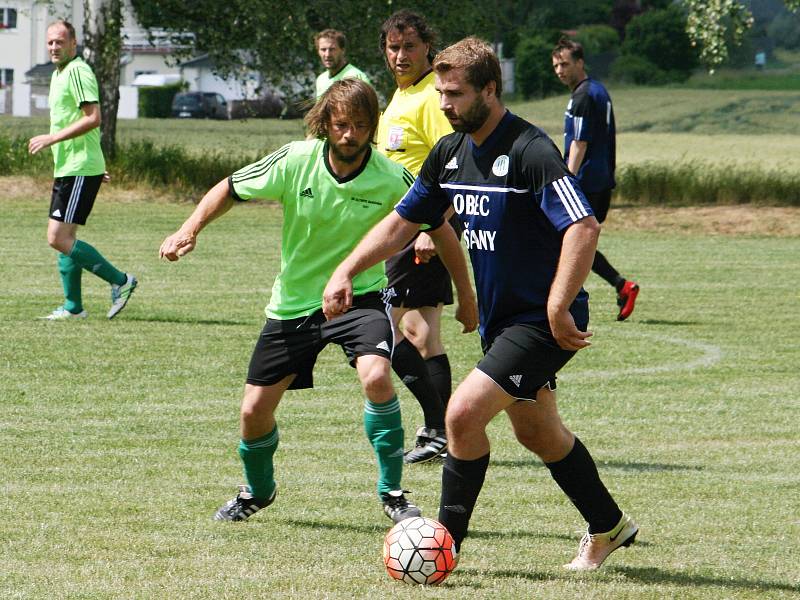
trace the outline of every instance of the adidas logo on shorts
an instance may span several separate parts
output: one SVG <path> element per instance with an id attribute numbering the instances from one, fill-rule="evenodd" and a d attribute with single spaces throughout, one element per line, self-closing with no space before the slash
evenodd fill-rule
<path id="1" fill-rule="evenodd" d="M 521 385 L 522 375 L 520 374 L 516 375 L 512 375 L 508 378 L 515 384 L 518 389 Z"/>
<path id="2" fill-rule="evenodd" d="M 383 341 L 378 344 L 377 344 L 376 348 L 381 349 L 387 352 L 391 351 L 390 350 L 388 343 L 385 341 Z"/>

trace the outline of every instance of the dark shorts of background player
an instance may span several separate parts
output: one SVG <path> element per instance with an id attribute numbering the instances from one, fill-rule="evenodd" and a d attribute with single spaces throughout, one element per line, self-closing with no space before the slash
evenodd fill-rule
<path id="1" fill-rule="evenodd" d="M 598 222 L 601 223 L 605 221 L 610 205 L 612 191 L 610 189 L 605 191 L 592 193 L 584 193 L 593 211 Z"/>
<path id="2" fill-rule="evenodd" d="M 512 324 L 500 330 L 490 341 L 482 340 L 484 356 L 476 368 L 487 375 L 509 395 L 519 400 L 534 400 L 539 389 L 546 386 L 551 390 L 556 390 L 556 374 L 576 353 L 560 348 L 552 335 L 546 322 Z M 587 329 L 579 326 L 581 330 Z"/>
<path id="3" fill-rule="evenodd" d="M 297 374 L 288 389 L 304 389 L 313 387 L 313 370 L 318 354 L 331 342 L 341 346 L 351 366 L 355 367 L 355 358 L 365 355 L 377 355 L 391 360 L 391 350 L 394 344 L 394 336 L 388 306 L 377 292 L 354 297 L 353 306 L 346 314 L 327 322 L 321 309 L 307 317 L 288 320 L 267 319 L 253 352 L 248 370 L 247 383 L 260 386 L 269 386 L 277 383 L 289 375 Z"/>
<path id="4" fill-rule="evenodd" d="M 85 225 L 93 206 L 104 176 L 104 174 L 92 176 L 68 176 L 55 178 L 52 190 L 49 218 L 54 220 L 66 223 Z"/>
<path id="5" fill-rule="evenodd" d="M 416 308 L 427 306 L 435 307 L 441 304 L 449 305 L 453 304 L 453 295 L 450 274 L 438 256 L 433 257 L 428 263 L 415 264 L 414 260 L 415 256 L 413 241 L 409 245 L 396 255 L 389 259 L 386 264 L 386 272 L 388 280 L 387 289 L 391 290 L 389 301 L 393 307 Z"/>

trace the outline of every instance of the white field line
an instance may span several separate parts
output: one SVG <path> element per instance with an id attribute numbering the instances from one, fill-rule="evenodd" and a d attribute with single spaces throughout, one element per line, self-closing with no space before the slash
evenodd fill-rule
<path id="1" fill-rule="evenodd" d="M 559 374 L 559 378 L 565 379 L 576 378 L 608 379 L 623 376 L 632 375 L 679 372 L 707 368 L 715 364 L 721 360 L 723 353 L 720 347 L 715 345 L 678 337 L 661 335 L 642 332 L 635 332 L 632 336 L 684 347 L 701 353 L 699 357 L 689 360 L 683 360 L 679 362 L 668 362 L 649 366 L 602 370 L 584 370 Z"/>

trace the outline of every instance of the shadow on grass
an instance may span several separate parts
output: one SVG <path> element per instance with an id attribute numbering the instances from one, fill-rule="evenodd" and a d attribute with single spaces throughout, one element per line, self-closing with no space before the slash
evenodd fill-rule
<path id="1" fill-rule="evenodd" d="M 644 319 L 638 322 L 643 325 L 674 326 L 690 326 L 699 325 L 702 323 L 698 321 L 682 321 L 678 320 L 658 319 Z"/>
<path id="2" fill-rule="evenodd" d="M 671 571 L 650 567 L 612 567 L 613 571 L 624 574 L 628 578 L 651 584 L 669 584 L 683 586 L 714 586 L 718 587 L 761 591 L 776 590 L 794 592 L 800 592 L 800 586 L 779 582 L 727 577 L 721 576 L 717 577 L 685 573 L 678 571 Z"/>
<path id="3" fill-rule="evenodd" d="M 155 323 L 168 323 L 198 325 L 233 326 L 254 325 L 253 321 L 240 321 L 220 319 L 197 319 L 189 317 L 184 317 L 167 315 L 161 316 L 150 316 L 146 317 L 140 316 L 125 316 L 124 321 L 148 322 Z M 255 326 L 259 326 L 256 322 Z"/>
<path id="4" fill-rule="evenodd" d="M 388 531 L 389 525 L 383 526 L 376 526 L 359 525 L 321 521 L 317 520 L 291 519 L 282 519 L 279 521 L 288 525 L 318 530 L 348 531 L 346 532 L 369 534 L 384 533 Z"/>
<path id="5" fill-rule="evenodd" d="M 514 539 L 553 540 L 579 543 L 581 536 L 581 531 L 574 534 L 546 533 L 538 531 L 515 530 L 506 531 L 469 530 L 469 536 L 465 542 L 467 545 L 471 539 Z M 649 541 L 637 539 L 634 545 L 636 547 L 648 547 L 652 545 Z"/>
<path id="6" fill-rule="evenodd" d="M 651 463 L 619 461 L 596 461 L 598 467 L 624 470 L 638 472 L 658 472 L 681 471 L 701 471 L 704 467 L 700 466 L 663 463 Z M 528 459 L 496 460 L 490 460 L 490 465 L 494 466 L 511 468 L 526 467 L 543 467 L 543 463 L 538 459 L 534 458 Z"/>
<path id="7" fill-rule="evenodd" d="M 617 567 L 607 567 L 600 573 L 619 573 L 631 580 L 649 584 L 662 584 L 685 587 L 716 587 L 739 590 L 760 591 L 777 591 L 799 592 L 800 586 L 785 583 L 736 578 L 702 576 L 653 568 Z M 450 577 L 444 587 L 484 587 L 487 576 L 502 579 L 522 579 L 532 581 L 574 580 L 576 576 L 581 577 L 581 573 L 572 574 L 565 572 L 561 577 L 551 571 L 519 570 L 486 570 L 470 568 L 459 568 L 455 574 L 476 579 L 466 581 L 457 576 Z"/>

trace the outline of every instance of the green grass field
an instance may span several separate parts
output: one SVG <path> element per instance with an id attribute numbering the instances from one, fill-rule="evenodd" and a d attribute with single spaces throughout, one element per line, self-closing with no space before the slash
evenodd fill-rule
<path id="1" fill-rule="evenodd" d="M 507 421 L 502 415 L 491 425 L 492 463 L 458 570 L 440 588 L 413 588 L 387 578 L 380 560 L 382 537 L 389 527 L 374 494 L 375 465 L 361 425 L 362 398 L 354 374 L 336 347 L 325 350 L 316 369 L 316 390 L 287 393 L 278 414 L 282 438 L 275 465 L 281 491 L 275 504 L 245 524 L 216 523 L 210 516 L 243 479 L 236 453 L 238 406 L 246 368 L 278 262 L 280 214 L 272 205 L 239 206 L 204 232 L 195 253 L 175 265 L 157 261 L 158 244 L 190 213 L 191 205 L 103 201 L 102 196 L 83 235 L 121 267 L 136 273 L 142 284 L 127 309 L 113 322 L 105 320 L 109 289 L 96 278 L 84 276 L 88 321 L 51 324 L 34 319 L 55 307 L 61 298 L 54 253 L 44 242 L 46 197 L 4 201 L 0 227 L 0 399 L 0 466 L 2 473 L 0 598 L 554 598 L 797 598 L 800 593 L 800 519 L 797 508 L 800 462 L 797 433 L 800 348 L 791 332 L 799 317 L 800 239 L 610 232 L 600 245 L 625 272 L 635 274 L 643 290 L 631 321 L 616 323 L 612 290 L 593 275 L 587 284 L 592 297 L 594 344 L 563 369 L 559 389 L 563 418 L 592 451 L 608 486 L 642 527 L 636 545 L 612 556 L 603 571 L 571 575 L 560 568 L 576 551 L 582 521 L 537 460 L 512 441 Z M 419 465 L 406 471 L 405 484 L 428 516 L 436 516 L 440 468 Z M 443 325 L 456 380 L 462 379 L 480 356 L 477 336 L 461 336 L 452 317 Z M 408 393 L 400 391 L 408 440 L 420 420 L 420 411 Z"/>

